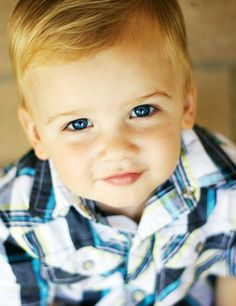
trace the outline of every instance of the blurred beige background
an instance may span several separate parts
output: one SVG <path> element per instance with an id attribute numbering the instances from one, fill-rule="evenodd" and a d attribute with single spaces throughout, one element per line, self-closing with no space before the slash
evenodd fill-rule
<path id="1" fill-rule="evenodd" d="M 202 125 L 211 129 L 211 130 L 223 133 L 236 141 L 236 90 L 235 86 L 236 78 L 236 0 L 179 0 L 183 9 L 186 21 L 189 38 L 190 49 L 195 67 L 198 90 L 198 107 L 197 122 Z M 20 126 L 16 115 L 17 103 L 17 97 L 15 84 L 12 75 L 11 68 L 6 45 L 6 25 L 9 14 L 17 0 L 0 0 L 0 138 L 1 142 L 0 147 L 0 166 L 1 166 L 13 161 L 28 149 L 29 146 Z"/>

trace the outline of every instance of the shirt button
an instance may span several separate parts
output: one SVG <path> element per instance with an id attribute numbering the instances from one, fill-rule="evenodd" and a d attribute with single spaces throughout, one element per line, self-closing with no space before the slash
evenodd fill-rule
<path id="1" fill-rule="evenodd" d="M 94 261 L 90 260 L 87 260 L 83 262 L 82 266 L 84 270 L 88 271 L 92 269 L 92 267 L 93 269 L 95 265 Z"/>
<path id="2" fill-rule="evenodd" d="M 139 289 L 138 289 L 134 291 L 132 296 L 134 301 L 135 302 L 139 302 L 143 300 L 145 296 L 145 292 L 143 290 Z"/>
<path id="3" fill-rule="evenodd" d="M 200 242 L 196 245 L 195 250 L 197 253 L 201 253 L 203 249 L 204 246 L 202 242 Z"/>
<path id="4" fill-rule="evenodd" d="M 90 211 L 84 204 L 80 203 L 78 205 L 80 210 L 82 214 L 92 219 L 92 217 L 93 217 L 91 212 Z"/>
<path id="5" fill-rule="evenodd" d="M 187 199 L 189 199 L 193 197 L 195 192 L 194 186 L 193 188 L 190 184 L 189 186 L 186 186 L 183 191 L 183 197 Z"/>
<path id="6" fill-rule="evenodd" d="M 79 209 L 84 213 L 88 214 L 89 212 L 89 210 L 81 203 L 79 203 Z"/>

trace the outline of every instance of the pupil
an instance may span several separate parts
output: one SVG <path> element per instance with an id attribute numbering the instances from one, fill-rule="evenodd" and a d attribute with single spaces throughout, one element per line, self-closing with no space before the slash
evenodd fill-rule
<path id="1" fill-rule="evenodd" d="M 136 115 L 141 117 L 146 116 L 148 116 L 150 113 L 150 107 L 148 106 L 143 106 L 135 108 L 135 113 Z"/>

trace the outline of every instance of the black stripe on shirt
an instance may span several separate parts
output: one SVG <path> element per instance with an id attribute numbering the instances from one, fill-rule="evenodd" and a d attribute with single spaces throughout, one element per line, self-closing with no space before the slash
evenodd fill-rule
<path id="1" fill-rule="evenodd" d="M 76 249 L 78 249 L 85 246 L 94 246 L 94 241 L 93 236 L 89 222 L 87 219 L 80 215 L 78 211 L 73 207 L 71 207 L 66 217 L 66 219 L 68 223 L 69 232 L 74 245 Z"/>
<path id="2" fill-rule="evenodd" d="M 20 285 L 21 291 L 20 290 L 21 298 L 21 304 L 39 303 L 41 299 L 40 288 L 38 281 L 38 276 L 34 266 L 35 259 L 31 258 L 25 251 L 15 244 L 14 240 L 11 236 L 5 241 L 4 245 L 7 257 L 12 270 L 16 278 L 16 282 Z"/>

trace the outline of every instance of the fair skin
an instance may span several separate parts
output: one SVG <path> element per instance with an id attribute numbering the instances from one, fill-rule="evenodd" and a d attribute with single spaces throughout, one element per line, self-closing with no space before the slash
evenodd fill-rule
<path id="1" fill-rule="evenodd" d="M 183 80 L 180 69 L 176 71 L 171 64 L 170 60 L 163 53 L 160 32 L 156 32 L 154 38 L 150 32 L 150 37 L 143 37 L 134 44 L 125 43 L 100 52 L 92 56 L 63 64 L 35 67 L 29 69 L 24 79 L 23 86 L 25 98 L 28 104 L 28 108 L 20 108 L 19 113 L 20 120 L 38 157 L 43 160 L 51 159 L 59 175 L 69 189 L 79 196 L 95 200 L 103 210 L 125 215 L 139 222 L 145 203 L 157 186 L 163 183 L 171 174 L 174 170 L 179 157 L 180 147 L 180 136 L 182 129 L 191 129 L 194 123 L 196 103 L 196 95 L 194 86 L 187 92 L 183 93 Z M 236 299 L 235 295 L 236 287 L 235 280 L 226 278 L 218 280 L 217 301 L 219 306 L 233 306 Z"/>
<path id="2" fill-rule="evenodd" d="M 216 301 L 216 306 L 235 306 L 236 302 L 236 279 L 234 278 L 221 277 L 217 279 Z"/>
<path id="3" fill-rule="evenodd" d="M 160 36 L 158 32 L 154 37 L 148 37 L 133 44 L 125 43 L 100 52 L 92 56 L 75 61 L 56 65 L 36 67 L 30 69 L 26 75 L 24 92 L 26 100 L 29 101 L 30 110 L 20 109 L 20 119 L 39 158 L 44 159 L 51 159 L 59 175 L 67 187 L 77 195 L 94 200 L 105 210 L 126 215 L 136 220 L 140 218 L 145 202 L 157 186 L 163 183 L 171 175 L 178 161 L 180 149 L 180 135 L 182 129 L 191 128 L 194 122 L 195 104 L 194 90 L 183 95 L 183 79 L 180 73 L 174 70 L 170 60 L 163 54 Z M 155 43 L 148 43 L 155 38 Z M 139 117 L 143 111 L 145 116 Z"/>

